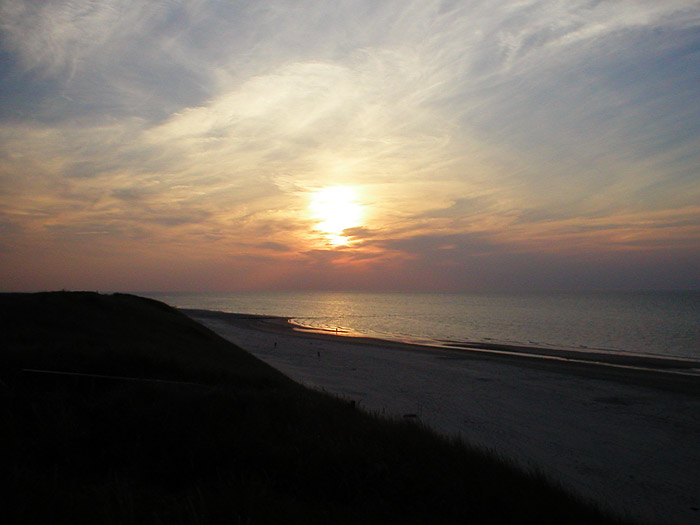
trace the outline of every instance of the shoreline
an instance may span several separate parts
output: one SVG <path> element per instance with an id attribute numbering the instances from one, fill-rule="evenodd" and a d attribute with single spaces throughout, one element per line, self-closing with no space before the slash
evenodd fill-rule
<path id="1" fill-rule="evenodd" d="M 429 354 L 441 359 L 460 360 L 489 360 L 540 369 L 663 389 L 700 396 L 700 362 L 689 359 L 659 356 L 606 353 L 597 351 L 559 348 L 545 348 L 533 346 L 475 342 L 455 342 L 448 346 L 442 346 L 356 335 L 336 331 L 310 328 L 295 324 L 288 317 L 224 312 L 213 310 L 180 308 L 188 316 L 219 319 L 240 327 L 302 338 L 341 343 L 347 343 Z"/>
<path id="2" fill-rule="evenodd" d="M 371 412 L 399 419 L 416 420 L 438 432 L 495 453 L 527 469 L 538 470 L 571 491 L 614 512 L 636 518 L 642 523 L 696 523 L 699 505 L 697 471 L 700 459 L 689 443 L 696 443 L 700 430 L 697 414 L 700 406 L 700 376 L 665 367 L 667 362 L 635 363 L 625 359 L 625 365 L 535 355 L 536 349 L 518 348 L 514 351 L 435 347 L 307 330 L 296 326 L 284 318 L 187 309 L 184 313 L 303 385 L 332 394 Z M 630 364 L 645 364 L 648 368 L 633 368 Z"/>

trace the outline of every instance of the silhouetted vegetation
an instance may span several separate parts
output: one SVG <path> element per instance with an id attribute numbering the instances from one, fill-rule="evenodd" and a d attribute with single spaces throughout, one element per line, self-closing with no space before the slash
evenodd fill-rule
<path id="1" fill-rule="evenodd" d="M 542 479 L 454 440 L 438 436 L 414 422 L 395 421 L 368 414 L 342 400 L 304 388 L 165 304 L 133 296 L 86 293 L 48 293 L 44 294 L 0 294 L 2 472 L 11 482 L 5 490 L 2 514 L 4 523 L 516 523 L 611 523 L 615 521 Z M 28 372 L 26 368 L 167 380 L 159 382 Z"/>

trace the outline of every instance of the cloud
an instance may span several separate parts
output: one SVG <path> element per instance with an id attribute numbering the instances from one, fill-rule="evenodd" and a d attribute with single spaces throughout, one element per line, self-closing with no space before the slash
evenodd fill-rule
<path id="1" fill-rule="evenodd" d="M 256 247 L 265 250 L 276 252 L 286 252 L 291 251 L 289 247 L 283 244 L 274 242 L 263 242 L 265 243 L 260 243 L 256 245 Z"/>
<path id="2" fill-rule="evenodd" d="M 192 103 L 206 95 L 210 74 L 208 59 L 184 48 L 190 25 L 197 17 L 201 2 L 173 3 L 131 1 L 78 2 L 54 0 L 46 2 L 9 0 L 0 6 L 0 28 L 4 47 L 18 57 L 20 68 L 14 74 L 35 91 L 44 91 L 31 116 L 48 121 L 87 116 L 95 119 L 105 115 L 134 116 L 151 119 L 161 118 L 184 104 Z M 53 89 L 49 93 L 41 88 L 48 83 Z"/>
<path id="3" fill-rule="evenodd" d="M 427 272 L 434 265 L 543 252 L 562 256 L 666 249 L 683 255 L 697 242 L 700 154 L 700 90 L 699 86 L 700 8 L 697 2 L 548 2 L 541 0 L 493 3 L 430 1 L 250 2 L 28 1 L 6 0 L 0 4 L 0 94 L 7 102 L 0 110 L 0 201 L 6 248 L 70 240 L 77 246 L 98 236 L 106 253 L 128 250 L 147 258 L 139 242 L 221 260 L 236 249 L 247 272 L 256 266 L 243 256 L 262 258 L 271 265 L 258 275 L 273 279 L 274 268 L 288 276 L 305 268 L 353 268 L 361 282 L 360 267 L 399 285 L 388 269 Z M 350 245 L 329 250 L 308 212 L 309 195 L 323 186 L 352 185 L 365 212 L 365 223 L 349 231 Z"/>
<path id="4" fill-rule="evenodd" d="M 382 248 L 399 251 L 412 256 L 435 261 L 444 260 L 450 260 L 497 251 L 496 245 L 479 235 L 471 234 L 436 234 L 422 235 L 405 238 L 384 240 L 379 243 Z"/>

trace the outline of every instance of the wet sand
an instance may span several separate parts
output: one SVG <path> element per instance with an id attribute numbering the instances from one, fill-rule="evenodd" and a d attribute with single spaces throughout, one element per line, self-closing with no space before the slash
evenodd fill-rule
<path id="1" fill-rule="evenodd" d="M 696 372 L 697 363 L 675 360 L 638 358 L 634 356 L 610 359 L 594 352 L 565 354 L 544 349 L 518 347 L 460 348 L 432 347 L 300 329 L 282 318 L 188 310 L 189 315 L 300 383 L 352 400 L 365 409 L 389 416 L 417 420 L 444 434 L 459 436 L 472 445 L 489 449 L 528 468 L 537 469 L 569 489 L 610 509 L 649 523 L 697 523 L 700 513 L 700 378 Z"/>

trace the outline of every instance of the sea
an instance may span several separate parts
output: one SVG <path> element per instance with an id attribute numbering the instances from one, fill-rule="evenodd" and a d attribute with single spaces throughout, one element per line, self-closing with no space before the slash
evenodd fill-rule
<path id="1" fill-rule="evenodd" d="M 170 293 L 152 292 L 138 294 L 159 300 L 175 307 L 286 317 L 294 323 L 311 329 L 326 330 L 352 336 L 363 336 L 438 346 L 453 346 L 465 343 L 494 343 L 551 348 L 700 359 L 700 291 L 655 291 L 649 292 L 489 293 L 385 293 L 331 292 Z"/>

